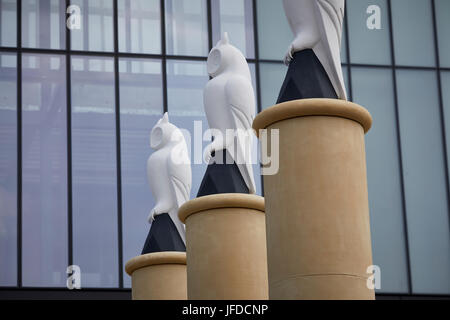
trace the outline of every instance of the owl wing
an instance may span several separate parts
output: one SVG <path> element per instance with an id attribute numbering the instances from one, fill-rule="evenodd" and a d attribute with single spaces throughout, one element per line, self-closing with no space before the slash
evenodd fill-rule
<path id="1" fill-rule="evenodd" d="M 183 138 L 172 150 L 174 159 L 170 156 L 168 158 L 168 162 L 169 180 L 172 196 L 177 204 L 176 207 L 169 211 L 169 215 L 176 226 L 179 233 L 183 241 L 185 242 L 185 233 L 184 224 L 178 219 L 178 211 L 179 207 L 190 199 L 190 195 L 192 180 L 192 175 L 189 157 L 186 144 Z M 174 161 L 175 158 L 176 164 Z"/>
<path id="2" fill-rule="evenodd" d="M 322 40 L 318 43 L 314 49 L 314 51 L 323 66 L 329 77 L 337 94 L 340 99 L 347 99 L 346 94 L 342 71 L 340 53 L 342 34 L 345 6 L 345 0 L 317 0 L 315 2 L 317 6 L 317 12 L 321 26 L 323 35 Z"/>
<path id="3" fill-rule="evenodd" d="M 251 194 L 256 192 L 251 158 L 252 144 L 251 144 L 253 137 L 250 131 L 255 115 L 255 100 L 253 88 L 250 80 L 244 76 L 238 75 L 234 75 L 227 80 L 225 87 L 225 94 L 228 106 L 231 114 L 232 128 L 242 130 L 249 134 L 244 136 L 239 135 L 235 138 L 236 144 L 236 154 L 234 159 L 245 182 Z"/>

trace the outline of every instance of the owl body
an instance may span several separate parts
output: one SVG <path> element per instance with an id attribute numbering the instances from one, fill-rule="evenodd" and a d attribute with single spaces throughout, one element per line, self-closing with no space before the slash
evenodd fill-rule
<path id="1" fill-rule="evenodd" d="M 225 88 L 227 82 L 233 75 L 230 73 L 224 73 L 210 80 L 207 84 L 204 90 L 204 107 L 206 116 L 208 121 L 209 127 L 220 130 L 224 136 L 227 128 L 232 120 L 231 115 L 228 110 Z"/>
<path id="2" fill-rule="evenodd" d="M 155 206 L 151 211 L 149 217 L 149 222 L 153 221 L 154 217 L 159 214 L 168 213 L 175 225 L 184 243 L 185 241 L 185 233 L 184 224 L 178 219 L 178 208 L 185 202 L 189 200 L 192 181 L 192 175 L 186 142 L 182 133 L 177 127 L 170 123 L 166 112 L 151 131 L 150 145 L 155 151 L 149 157 L 147 161 L 147 175 L 150 187 L 155 200 Z"/>
<path id="3" fill-rule="evenodd" d="M 228 36 L 225 32 L 222 38 L 209 54 L 207 62 L 209 75 L 213 78 L 207 84 L 204 90 L 204 107 L 209 126 L 213 131 L 213 142 L 206 148 L 205 155 L 207 159 L 213 152 L 227 149 L 237 166 L 248 188 L 250 193 L 255 193 L 256 189 L 253 175 L 251 147 L 253 141 L 252 124 L 255 114 L 255 98 L 249 68 L 245 58 L 240 51 L 229 43 Z M 233 137 L 228 136 L 227 130 L 235 133 Z M 220 135 L 215 135 L 214 130 L 220 131 Z"/>
<path id="4" fill-rule="evenodd" d="M 165 208 L 169 208 L 173 205 L 171 189 L 169 183 L 161 183 L 161 182 L 170 180 L 169 172 L 168 167 L 170 165 L 169 160 L 171 148 L 164 148 L 157 150 L 150 155 L 147 161 L 147 172 L 150 188 L 154 197 L 155 201 L 155 207 Z"/>
<path id="5" fill-rule="evenodd" d="M 283 4 L 286 16 L 295 37 L 289 48 L 285 58 L 285 63 L 288 64 L 292 58 L 292 53 L 308 49 L 312 49 L 324 68 L 332 84 L 337 95 L 341 99 L 347 99 L 341 64 L 340 53 L 345 5 L 345 0 L 283 0 Z"/>

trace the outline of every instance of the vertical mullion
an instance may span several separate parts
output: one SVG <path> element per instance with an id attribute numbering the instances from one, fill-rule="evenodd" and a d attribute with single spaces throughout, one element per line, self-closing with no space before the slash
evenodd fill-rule
<path id="1" fill-rule="evenodd" d="M 212 23 L 212 16 L 211 1 L 213 0 L 206 0 L 207 4 L 207 12 L 208 36 L 208 51 L 210 51 L 211 50 L 213 46 Z M 220 16 L 220 13 L 219 14 Z"/>
<path id="2" fill-rule="evenodd" d="M 73 264 L 73 221 L 72 178 L 72 122 L 71 89 L 71 57 L 70 53 L 71 47 L 71 34 L 69 29 L 65 24 L 66 40 L 66 105 L 67 111 L 66 109 L 67 151 L 67 200 L 67 208 L 68 222 L 67 226 L 68 230 L 67 237 L 68 235 L 68 264 L 69 266 Z M 66 9 L 71 5 L 70 0 L 65 0 Z M 67 17 L 67 12 L 65 16 Z"/>
<path id="3" fill-rule="evenodd" d="M 17 71 L 17 286 L 22 288 L 22 30 L 21 26 L 22 8 L 22 0 L 17 0 L 17 46 L 18 50 L 17 55 L 17 65 L 16 63 Z"/>
<path id="4" fill-rule="evenodd" d="M 350 40 L 349 35 L 348 21 L 348 17 L 347 12 L 348 12 L 347 7 L 345 7 L 344 22 L 345 26 L 346 46 L 347 69 L 348 83 L 348 95 L 349 95 L 348 99 L 349 101 L 353 101 L 352 81 L 351 70 L 350 50 L 350 46 L 349 44 Z"/>
<path id="5" fill-rule="evenodd" d="M 168 104 L 167 81 L 167 68 L 166 49 L 167 51 L 166 44 L 166 34 L 165 11 L 165 0 L 160 0 L 160 9 L 161 31 L 161 49 L 162 59 L 161 63 L 162 67 L 162 77 L 163 99 L 163 112 L 168 112 Z"/>
<path id="6" fill-rule="evenodd" d="M 447 142 L 446 133 L 446 126 L 444 116 L 444 108 L 442 86 L 440 63 L 439 46 L 438 41 L 437 28 L 436 11 L 435 0 L 432 0 L 431 4 L 432 6 L 433 30 L 434 34 L 435 52 L 437 78 L 439 101 L 440 110 L 441 126 L 443 142 L 444 154 L 444 159 L 445 163 L 444 165 L 445 171 L 447 202 L 448 207 L 449 223 L 449 229 L 450 227 L 450 212 L 449 183 L 449 175 Z"/>
<path id="7" fill-rule="evenodd" d="M 261 88 L 260 73 L 260 67 L 259 44 L 258 24 L 257 11 L 257 0 L 252 0 L 253 19 L 254 39 L 254 43 L 255 65 L 256 89 L 257 113 L 261 112 L 262 110 Z M 261 193 L 264 197 L 264 180 L 262 175 L 260 175 L 261 185 Z M 261 164 L 259 164 L 260 168 L 261 170 Z"/>
<path id="8" fill-rule="evenodd" d="M 401 182 L 401 188 L 403 213 L 403 221 L 405 240 L 405 247 L 408 277 L 408 293 L 412 295 L 412 282 L 409 240 L 406 208 L 405 183 L 404 173 L 403 166 L 403 158 L 401 141 L 400 120 L 398 97 L 397 89 L 395 61 L 394 42 L 393 28 L 392 9 L 391 0 L 387 0 L 388 10 L 388 14 L 390 38 L 391 54 L 391 65 L 393 81 L 393 86 L 396 123 L 397 129 L 397 140 L 399 159 L 400 176 Z"/>
<path id="9" fill-rule="evenodd" d="M 114 36 L 114 70 L 115 92 L 115 109 L 116 131 L 116 157 L 117 179 L 117 213 L 118 235 L 118 253 L 119 275 L 119 287 L 123 289 L 123 246 L 122 223 L 122 192 L 121 159 L 121 143 L 120 120 L 120 90 L 119 67 L 119 59 L 118 54 L 119 48 L 118 41 L 118 0 L 113 0 L 113 14 Z"/>

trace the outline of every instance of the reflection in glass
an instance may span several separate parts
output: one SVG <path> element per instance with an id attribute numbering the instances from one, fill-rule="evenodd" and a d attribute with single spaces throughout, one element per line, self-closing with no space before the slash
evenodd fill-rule
<path id="1" fill-rule="evenodd" d="M 293 35 L 284 12 L 282 1 L 266 0 L 256 0 L 257 10 L 258 30 L 259 54 L 261 59 L 269 59 L 282 61 L 290 44 L 293 40 Z"/>
<path id="2" fill-rule="evenodd" d="M 17 59 L 15 54 L 0 53 L 0 58 L 0 286 L 16 286 L 17 282 L 17 69 Z"/>
<path id="3" fill-rule="evenodd" d="M 450 30 L 450 1 L 446 0 L 435 0 L 436 17 L 437 29 L 439 52 L 440 65 L 443 67 L 450 67 L 450 39 L 448 35 L 448 31 Z"/>
<path id="4" fill-rule="evenodd" d="M 22 46 L 32 48 L 61 49 L 65 48 L 65 2 L 58 0 L 22 0 Z"/>
<path id="5" fill-rule="evenodd" d="M 81 11 L 81 29 L 71 29 L 71 48 L 74 50 L 101 51 L 114 51 L 113 30 L 113 4 L 112 0 L 88 0 L 71 0 L 71 4 L 79 6 Z"/>
<path id="6" fill-rule="evenodd" d="M 149 140 L 151 130 L 163 113 L 161 64 L 160 60 L 138 59 L 121 59 L 119 63 L 120 79 L 121 150 L 123 230 L 123 259 L 124 263 L 133 257 L 140 254 L 150 226 L 147 222 L 147 218 L 154 205 L 154 201 L 147 181 L 146 168 L 147 160 L 152 151 L 150 147 Z M 126 287 L 131 287 L 131 278 L 124 273 L 124 283 Z"/>
<path id="7" fill-rule="evenodd" d="M 450 244 L 448 208 L 443 143 L 437 85 L 437 77 L 435 71 L 397 70 L 400 130 L 405 187 L 407 221 L 413 293 L 420 294 L 432 293 L 437 294 L 450 294 Z"/>
<path id="8" fill-rule="evenodd" d="M 251 0 L 211 0 L 212 21 L 213 45 L 215 45 L 221 38 L 222 32 L 228 32 L 231 43 L 235 46 L 248 58 L 254 58 L 254 42 L 253 19 L 253 8 Z"/>
<path id="9" fill-rule="evenodd" d="M 262 109 L 272 106 L 276 103 L 279 93 L 287 71 L 287 67 L 281 63 L 261 63 L 260 66 L 261 95 L 261 103 Z"/>
<path id="10" fill-rule="evenodd" d="M 66 90 L 65 57 L 50 55 L 23 55 L 22 136 L 22 209 L 23 219 L 22 223 L 23 241 L 22 249 L 23 263 L 22 277 L 24 286 L 65 286 L 66 280 L 66 271 L 68 259 L 67 244 L 67 167 Z"/>
<path id="11" fill-rule="evenodd" d="M 0 0 L 0 46 L 10 46 L 12 47 L 16 46 L 17 36 L 17 0 Z"/>
<path id="12" fill-rule="evenodd" d="M 198 136 L 208 129 L 208 123 L 204 112 L 203 101 L 203 90 L 209 78 L 206 69 L 206 65 L 204 62 L 188 61 L 173 61 L 169 60 L 167 63 L 167 81 L 169 118 L 171 122 L 181 129 L 187 130 L 191 133 L 192 141 L 186 135 L 186 142 L 191 144 L 190 153 L 192 168 L 192 178 L 191 199 L 196 197 L 200 184 L 206 169 L 206 165 L 203 160 L 202 151 L 198 152 L 199 149 L 203 150 L 209 142 L 204 140 L 201 145 Z M 194 133 L 195 123 L 199 131 Z"/>
<path id="13" fill-rule="evenodd" d="M 73 212 L 73 262 L 81 268 L 82 274 L 81 283 L 82 287 L 118 287 L 117 190 L 115 111 L 113 59 L 103 58 L 72 57 L 72 136 Z"/>
<path id="14" fill-rule="evenodd" d="M 371 233 L 374 264 L 379 266 L 382 271 L 382 281 L 380 293 L 408 293 L 408 276 L 404 225 L 399 155 L 393 85 L 392 69 L 359 68 L 352 68 L 353 100 L 368 109 L 374 120 L 374 125 L 366 136 L 366 149 L 368 184 L 371 225 Z"/>
<path id="15" fill-rule="evenodd" d="M 160 10 L 160 0 L 118 0 L 118 19 L 119 41 L 119 49 L 121 52 L 158 54 L 161 53 L 161 33 Z"/>
<path id="16" fill-rule="evenodd" d="M 400 65 L 419 66 L 435 66 L 434 41 L 433 27 L 431 5 L 431 1 L 417 0 L 396 0 L 391 2 L 392 10 L 392 20 L 393 34 L 395 43 L 394 45 L 396 64 Z"/>
<path id="17" fill-rule="evenodd" d="M 386 0 L 349 0 L 346 2 L 347 8 L 347 15 L 349 30 L 351 62 L 365 64 L 391 64 L 390 38 L 389 33 L 388 8 Z M 381 22 L 381 29 L 369 29 L 367 25 L 369 17 L 373 16 L 375 12 L 368 13 L 365 11 L 371 6 L 378 6 L 380 10 L 379 15 Z"/>
<path id="18" fill-rule="evenodd" d="M 165 0 L 166 28 L 166 36 L 167 54 L 172 55 L 182 55 L 205 56 L 208 54 L 208 38 L 207 15 L 207 6 L 205 0 Z"/>

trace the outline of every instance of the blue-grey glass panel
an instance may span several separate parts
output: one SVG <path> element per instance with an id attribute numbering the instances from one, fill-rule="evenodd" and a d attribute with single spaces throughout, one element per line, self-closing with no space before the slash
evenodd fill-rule
<path id="1" fill-rule="evenodd" d="M 205 114 L 203 104 L 203 90 L 209 79 L 204 62 L 186 61 L 169 61 L 167 63 L 167 81 L 169 118 L 171 122 L 181 129 L 187 130 L 190 134 L 190 140 L 185 133 L 187 144 L 190 145 L 190 154 L 192 169 L 192 178 L 191 199 L 196 197 L 200 184 L 206 169 L 206 165 L 203 159 L 203 151 L 209 142 L 203 140 L 203 134 L 208 128 L 208 123 Z"/>
<path id="2" fill-rule="evenodd" d="M 0 286 L 15 286 L 17 283 L 17 69 L 17 59 L 15 54 L 0 53 L 0 58 L 0 161 Z"/>
<path id="3" fill-rule="evenodd" d="M 435 0 L 436 17 L 439 54 L 440 65 L 444 67 L 450 67 L 450 38 L 448 34 L 450 27 L 450 1 L 446 0 Z"/>
<path id="4" fill-rule="evenodd" d="M 12 47 L 16 46 L 17 38 L 17 0 L 0 0 L 0 45 L 3 46 L 12 46 Z"/>
<path id="5" fill-rule="evenodd" d="M 248 58 L 255 58 L 254 43 L 253 12 L 252 0 L 211 0 L 212 22 L 213 44 L 214 45 L 220 40 L 223 33 L 228 31 L 231 43 L 235 46 Z"/>
<path id="6" fill-rule="evenodd" d="M 80 266 L 82 275 L 81 282 L 82 287 L 118 287 L 118 245 L 117 222 L 117 185 L 114 78 L 114 63 L 112 58 L 88 57 L 72 57 L 72 135 L 73 211 L 73 264 Z"/>
<path id="7" fill-rule="evenodd" d="M 346 66 L 342 66 L 342 70 L 344 82 L 345 88 L 346 88 L 347 98 L 350 99 L 350 86 L 348 78 L 348 67 Z"/>
<path id="8" fill-rule="evenodd" d="M 71 4 L 79 6 L 81 14 L 81 26 L 79 30 L 75 28 L 71 30 L 71 48 L 74 50 L 99 51 L 114 51 L 114 43 L 113 39 L 114 35 L 113 22 L 113 0 L 71 0 Z"/>
<path id="9" fill-rule="evenodd" d="M 444 151 L 439 104 L 436 71 L 397 70 L 397 81 L 399 104 L 399 114 L 406 203 L 407 221 L 413 293 L 422 294 L 428 293 L 439 294 L 450 294 L 450 244 L 447 190 L 445 175 Z"/>
<path id="10" fill-rule="evenodd" d="M 118 22 L 119 44 L 119 48 L 120 52 L 161 54 L 161 33 L 160 10 L 160 0 L 118 0 Z"/>
<path id="11" fill-rule="evenodd" d="M 290 44 L 293 40 L 293 35 L 284 12 L 282 1 L 266 0 L 256 0 L 257 9 L 258 31 L 259 53 L 261 59 L 269 59 L 282 61 Z"/>
<path id="12" fill-rule="evenodd" d="M 350 59 L 352 63 L 371 64 L 391 64 L 390 34 L 389 31 L 390 29 L 388 15 L 388 8 L 386 0 L 349 0 L 346 2 L 347 8 L 347 15 L 349 31 Z M 376 20 L 379 20 L 380 24 L 375 24 Z"/>
<path id="13" fill-rule="evenodd" d="M 420 66 L 435 66 L 434 38 L 431 5 L 431 1 L 427 0 L 396 0 L 391 2 L 392 10 L 392 22 L 394 41 L 394 48 L 396 63 L 397 65 Z"/>
<path id="14" fill-rule="evenodd" d="M 366 153 L 372 241 L 373 263 L 381 268 L 381 288 L 378 292 L 389 293 L 408 293 L 408 276 L 403 213 L 402 193 L 397 129 L 393 87 L 393 75 L 391 69 L 366 68 L 358 68 L 352 67 L 353 101 L 368 109 L 374 120 L 373 126 L 366 136 Z"/>
<path id="15" fill-rule="evenodd" d="M 24 286 L 40 286 L 57 287 L 66 285 L 66 269 L 68 265 L 67 220 L 67 147 L 66 92 L 66 61 L 64 55 L 33 55 L 25 54 L 23 58 L 22 85 L 22 225 L 22 280 Z"/>
<path id="16" fill-rule="evenodd" d="M 22 0 L 22 47 L 53 49 L 61 49 L 65 48 L 65 2 L 58 0 Z"/>
<path id="17" fill-rule="evenodd" d="M 206 56 L 209 51 L 208 45 L 207 8 L 206 0 L 165 0 L 166 18 L 166 36 L 167 54 L 176 55 Z"/>
<path id="18" fill-rule="evenodd" d="M 276 103 L 279 93 L 287 71 L 287 67 L 281 63 L 261 63 L 260 66 L 261 100 L 261 104 L 262 110 L 273 105 Z"/>
<path id="19" fill-rule="evenodd" d="M 121 131 L 121 158 L 122 180 L 123 248 L 123 260 L 124 264 L 131 258 L 140 254 L 144 244 L 150 226 L 147 222 L 147 218 L 154 205 L 154 200 L 147 181 L 146 168 L 147 159 L 152 152 L 149 142 L 150 133 L 153 127 L 163 114 L 161 63 L 159 60 L 143 59 L 120 59 L 119 63 L 120 79 L 120 109 Z M 131 278 L 124 273 L 124 286 L 131 287 Z"/>

